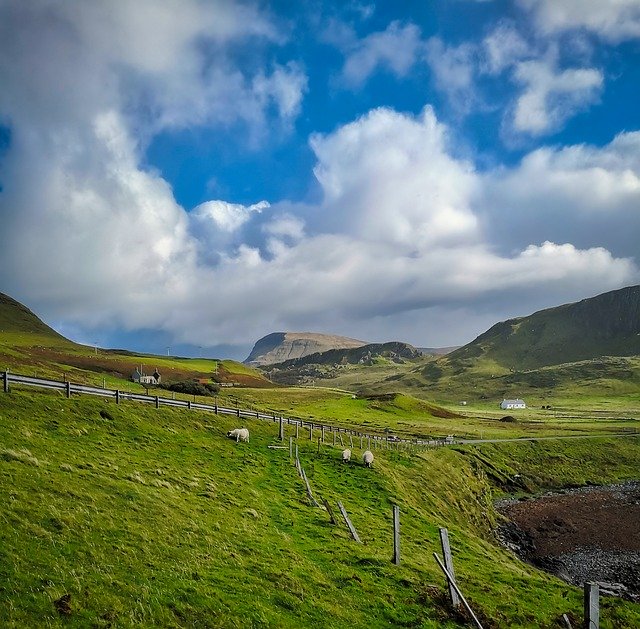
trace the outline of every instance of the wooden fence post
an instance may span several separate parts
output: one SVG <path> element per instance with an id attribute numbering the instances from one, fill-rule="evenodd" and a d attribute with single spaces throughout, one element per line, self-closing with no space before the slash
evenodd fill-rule
<path id="1" fill-rule="evenodd" d="M 71 383 L 67 381 L 65 386 L 66 392 L 66 397 L 69 398 L 71 397 Z"/>
<path id="2" fill-rule="evenodd" d="M 597 582 L 584 582 L 584 629 L 599 629 L 599 586 Z"/>
<path id="3" fill-rule="evenodd" d="M 117 390 L 115 392 L 115 398 L 116 404 L 119 404 L 120 402 L 120 392 L 121 391 Z"/>
<path id="4" fill-rule="evenodd" d="M 337 521 L 334 514 L 329 502 L 325 499 L 324 498 L 323 503 L 330 517 L 332 525 L 333 524 L 337 524 Z"/>
<path id="5" fill-rule="evenodd" d="M 325 427 L 323 424 L 321 427 L 321 438 L 323 445 L 325 441 Z"/>
<path id="6" fill-rule="evenodd" d="M 333 439 L 333 444 L 335 447 L 336 443 L 336 432 L 334 431 L 332 431 Z"/>
<path id="7" fill-rule="evenodd" d="M 187 402 L 187 406 L 188 410 L 191 410 L 191 401 L 188 400 Z"/>
<path id="8" fill-rule="evenodd" d="M 159 396 L 156 395 L 155 398 L 155 408 L 158 409 L 160 405 L 159 400 Z"/>
<path id="9" fill-rule="evenodd" d="M 393 505 L 393 530 L 394 528 L 393 543 L 394 547 L 393 562 L 396 566 L 400 564 L 400 510 L 398 505 Z"/>
<path id="10" fill-rule="evenodd" d="M 279 422 L 279 438 L 281 441 L 284 440 L 284 429 L 283 418 L 281 415 Z"/>
<path id="11" fill-rule="evenodd" d="M 303 468 L 301 468 L 301 475 L 305 483 L 307 491 L 308 496 L 312 503 L 315 507 L 320 507 L 320 505 L 315 499 L 313 496 L 310 485 Z"/>
<path id="12" fill-rule="evenodd" d="M 351 522 L 344 507 L 340 501 L 337 502 L 338 506 L 353 538 L 357 543 L 362 543 L 355 528 Z"/>
<path id="13" fill-rule="evenodd" d="M 313 423 L 310 423 L 309 430 L 309 440 L 312 441 L 313 439 Z"/>
<path id="14" fill-rule="evenodd" d="M 294 437 L 290 436 L 289 441 L 289 453 L 291 459 L 293 456 L 293 438 Z"/>
<path id="15" fill-rule="evenodd" d="M 483 627 L 466 600 L 463 595 L 456 583 L 454 578 L 449 573 L 437 554 L 438 553 L 433 553 L 433 555 L 446 577 L 449 584 L 453 587 L 463 604 L 465 608 L 470 615 L 474 623 L 478 629 L 483 629 Z"/>
<path id="16" fill-rule="evenodd" d="M 4 373 L 4 382 L 3 387 L 4 393 L 8 393 L 9 391 L 9 371 L 7 368 Z"/>
<path id="17" fill-rule="evenodd" d="M 445 567 L 455 583 L 455 575 L 449 541 L 448 532 L 447 528 L 439 528 L 439 531 Z M 457 609 L 460 605 L 460 600 L 453 583 L 449 582 L 449 590 L 452 606 Z"/>
<path id="18" fill-rule="evenodd" d="M 295 433 L 296 440 L 298 439 L 299 435 L 299 422 L 296 422 L 296 435 Z"/>

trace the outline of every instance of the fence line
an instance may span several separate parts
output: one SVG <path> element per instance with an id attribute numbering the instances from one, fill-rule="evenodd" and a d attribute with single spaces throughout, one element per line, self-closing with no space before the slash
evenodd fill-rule
<path id="1" fill-rule="evenodd" d="M 308 429 L 312 440 L 313 428 L 320 429 L 323 433 L 327 430 L 333 433 L 334 441 L 337 433 L 342 444 L 342 434 L 349 434 L 351 444 L 354 436 L 360 437 L 360 443 L 362 448 L 363 439 L 367 441 L 370 450 L 372 441 L 376 445 L 381 441 L 385 442 L 402 443 L 425 448 L 447 445 L 443 440 L 413 440 L 393 438 L 365 433 L 356 430 L 330 425 L 325 425 L 294 418 L 277 417 L 274 413 L 264 413 L 236 408 L 229 408 L 221 406 L 216 403 L 212 405 L 197 402 L 132 392 L 78 384 L 67 381 L 57 381 L 11 373 L 7 370 L 0 373 L 3 383 L 3 392 L 8 393 L 10 389 L 10 384 L 17 384 L 61 391 L 69 398 L 73 394 L 82 394 L 98 396 L 113 400 L 118 404 L 123 400 L 133 401 L 152 404 L 157 408 L 164 406 L 212 412 L 218 414 L 234 415 L 240 418 L 260 419 L 280 423 L 279 438 L 284 439 L 284 423 L 295 426 L 297 439 L 300 427 Z"/>

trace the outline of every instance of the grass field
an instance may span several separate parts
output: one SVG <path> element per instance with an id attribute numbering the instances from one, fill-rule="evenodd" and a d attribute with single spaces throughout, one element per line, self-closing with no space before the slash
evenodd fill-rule
<path id="1" fill-rule="evenodd" d="M 344 525 L 332 526 L 325 511 L 311 507 L 287 451 L 267 448 L 278 444 L 276 423 L 250 421 L 251 443 L 239 445 L 225 437 L 235 419 L 192 412 L 113 402 L 14 389 L 9 395 L 0 394 L 0 536 L 0 624 L 9 627 L 55 626 L 272 627 L 453 627 L 462 625 L 449 611 L 444 596 L 443 579 L 430 553 L 438 550 L 437 526 L 449 527 L 459 582 L 488 627 L 553 627 L 562 612 L 581 613 L 581 592 L 522 563 L 494 543 L 490 530 L 497 518 L 491 500 L 507 491 L 534 491 L 547 487 L 618 480 L 637 476 L 640 454 L 637 439 L 535 444 L 514 443 L 434 450 L 416 456 L 377 450 L 373 469 L 340 463 L 340 449 L 299 440 L 300 456 L 317 498 L 343 502 L 365 544 L 352 542 Z M 605 598 L 602 610 L 602 627 L 632 627 L 640 622 L 640 606 Z M 391 564 L 391 505 L 401 505 L 402 564 Z M 516 487 L 511 483 L 516 472 L 522 479 Z M 70 594 L 67 606 L 60 598 Z"/>

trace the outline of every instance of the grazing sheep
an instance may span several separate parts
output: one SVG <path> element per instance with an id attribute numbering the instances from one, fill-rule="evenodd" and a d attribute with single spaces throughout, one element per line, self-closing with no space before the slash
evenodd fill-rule
<path id="1" fill-rule="evenodd" d="M 234 438 L 235 436 L 236 442 L 242 441 L 249 442 L 249 433 L 248 429 L 244 428 L 238 428 L 228 432 L 226 436 Z"/>
<path id="2" fill-rule="evenodd" d="M 372 452 L 368 450 L 366 450 L 363 454 L 363 464 L 367 467 L 372 467 L 374 456 Z"/>
<path id="3" fill-rule="evenodd" d="M 351 455 L 351 451 L 348 447 L 347 449 L 343 450 L 342 455 L 342 461 L 346 463 L 350 461 Z"/>

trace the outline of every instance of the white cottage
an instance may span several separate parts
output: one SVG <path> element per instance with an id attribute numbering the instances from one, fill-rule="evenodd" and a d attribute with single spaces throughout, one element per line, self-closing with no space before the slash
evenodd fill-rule
<path id="1" fill-rule="evenodd" d="M 157 369 L 150 375 L 144 373 L 141 366 L 140 369 L 136 368 L 133 373 L 131 377 L 131 381 L 144 385 L 155 385 L 159 384 L 161 380 L 161 376 Z"/>
<path id="2" fill-rule="evenodd" d="M 517 409 L 525 409 L 527 404 L 521 399 L 503 399 L 502 403 L 500 404 L 500 408 L 504 410 Z"/>

